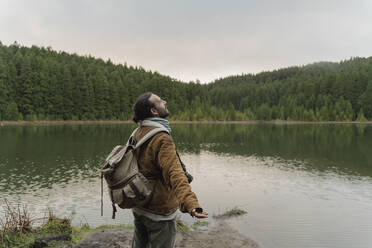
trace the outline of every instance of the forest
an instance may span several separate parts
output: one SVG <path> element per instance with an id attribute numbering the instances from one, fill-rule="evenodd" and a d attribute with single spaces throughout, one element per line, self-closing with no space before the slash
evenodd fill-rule
<path id="1" fill-rule="evenodd" d="M 218 79 L 207 84 L 196 82 L 184 82 L 141 67 L 114 63 L 110 60 L 104 60 L 90 56 L 81 56 L 38 46 L 26 47 L 15 42 L 8 46 L 0 43 L 0 120 L 22 121 L 55 120 L 130 120 L 132 116 L 132 106 L 136 98 L 142 93 L 150 91 L 164 98 L 171 113 L 170 120 L 219 120 L 223 121 L 258 120 L 337 121 L 363 121 L 372 120 L 372 57 L 365 58 L 355 57 L 339 62 L 321 62 L 253 74 L 241 74 Z"/>

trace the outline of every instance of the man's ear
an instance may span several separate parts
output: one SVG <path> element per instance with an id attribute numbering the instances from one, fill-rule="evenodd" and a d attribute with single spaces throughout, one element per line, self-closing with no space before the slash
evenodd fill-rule
<path id="1" fill-rule="evenodd" d="M 155 117 L 158 117 L 159 115 L 158 110 L 157 112 L 156 108 L 151 108 L 150 110 L 152 115 Z"/>

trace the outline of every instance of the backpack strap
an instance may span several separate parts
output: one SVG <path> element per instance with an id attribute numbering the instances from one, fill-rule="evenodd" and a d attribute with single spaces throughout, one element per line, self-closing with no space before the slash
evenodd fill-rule
<path id="1" fill-rule="evenodd" d="M 132 133 L 129 137 L 128 141 L 127 141 L 126 145 L 130 145 L 128 144 L 132 143 L 134 134 L 135 134 L 139 127 L 137 127 Z"/>
<path id="2" fill-rule="evenodd" d="M 153 129 L 146 134 L 145 136 L 140 139 L 134 147 L 134 150 L 141 146 L 144 143 L 149 139 L 155 135 L 156 134 L 160 132 L 165 132 L 169 133 L 167 129 L 163 127 L 158 127 L 154 129 Z"/>

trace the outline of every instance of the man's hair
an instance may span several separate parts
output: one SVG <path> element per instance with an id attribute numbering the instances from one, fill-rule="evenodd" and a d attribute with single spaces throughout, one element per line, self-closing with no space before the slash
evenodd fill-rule
<path id="1" fill-rule="evenodd" d="M 145 118 L 152 117 L 151 110 L 151 108 L 155 107 L 154 103 L 152 103 L 149 99 L 153 93 L 151 92 L 146 92 L 138 97 L 133 107 L 134 114 L 133 121 L 136 123 L 145 119 Z"/>

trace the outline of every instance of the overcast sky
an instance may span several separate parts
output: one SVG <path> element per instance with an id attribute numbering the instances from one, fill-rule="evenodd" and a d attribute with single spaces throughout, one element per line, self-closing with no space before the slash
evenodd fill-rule
<path id="1" fill-rule="evenodd" d="M 372 56 L 372 0 L 243 0 L 239 1 L 201 0 L 153 0 L 144 1 L 108 0 L 102 1 L 92 0 L 0 0 L 0 41 L 4 44 L 8 45 L 16 41 L 22 45 L 50 46 L 54 49 L 106 59 L 110 58 L 113 62 L 143 67 L 147 70 L 155 71 L 186 82 L 198 79 L 202 82 L 209 82 L 221 77 L 244 73 L 256 73 L 296 65 L 301 65 L 321 61 L 338 61 L 358 56 L 365 57 Z"/>

